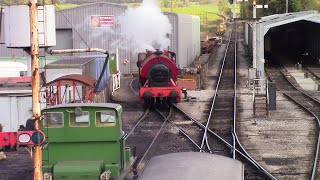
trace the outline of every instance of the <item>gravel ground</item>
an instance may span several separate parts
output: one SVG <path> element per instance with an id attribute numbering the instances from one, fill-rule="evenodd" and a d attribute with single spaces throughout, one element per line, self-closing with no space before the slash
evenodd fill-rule
<path id="1" fill-rule="evenodd" d="M 29 180 L 33 179 L 33 160 L 29 153 L 28 153 L 26 149 L 20 148 L 19 147 L 18 151 L 12 152 L 4 152 L 7 157 L 7 159 L 3 161 L 0 161 L 0 180 Z"/>

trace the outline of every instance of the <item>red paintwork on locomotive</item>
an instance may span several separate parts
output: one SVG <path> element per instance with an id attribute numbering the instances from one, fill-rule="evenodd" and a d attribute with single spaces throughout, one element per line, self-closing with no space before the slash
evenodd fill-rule
<path id="1" fill-rule="evenodd" d="M 141 85 L 143 85 L 140 89 L 140 98 L 142 103 L 144 104 L 144 100 L 143 96 L 146 91 L 150 91 L 152 93 L 152 97 L 155 98 L 160 98 L 160 99 L 169 97 L 170 93 L 170 92 L 174 90 L 178 92 L 178 95 L 177 102 L 181 102 L 181 87 L 177 86 L 176 83 L 179 72 L 179 70 L 177 66 L 176 65 L 176 60 L 175 53 L 174 53 L 170 51 L 163 51 L 161 55 L 157 54 L 157 52 L 155 51 L 149 51 L 147 50 L 146 54 L 146 58 L 143 60 L 138 60 L 137 65 L 139 69 L 139 81 Z M 170 67 L 171 71 L 171 78 L 168 84 L 169 85 L 161 86 L 155 86 L 157 87 L 152 86 L 150 80 L 148 80 L 148 72 L 150 67 L 159 61 L 162 63 L 164 63 Z"/>

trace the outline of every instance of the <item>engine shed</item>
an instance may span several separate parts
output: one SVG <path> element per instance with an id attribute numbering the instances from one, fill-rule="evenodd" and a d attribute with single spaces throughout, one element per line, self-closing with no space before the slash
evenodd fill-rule
<path id="1" fill-rule="evenodd" d="M 258 78 L 264 78 L 264 68 L 271 64 L 276 65 L 293 64 L 300 63 L 311 65 L 319 64 L 320 54 L 320 14 L 316 11 L 304 11 L 300 12 L 283 14 L 279 14 L 263 17 L 258 21 L 256 23 L 256 42 L 253 41 L 254 38 L 253 23 L 246 24 L 245 29 L 245 40 L 249 47 L 249 53 L 253 60 L 253 68 L 257 68 L 257 74 Z M 255 55 L 253 46 L 254 42 L 256 45 L 256 55 Z"/>

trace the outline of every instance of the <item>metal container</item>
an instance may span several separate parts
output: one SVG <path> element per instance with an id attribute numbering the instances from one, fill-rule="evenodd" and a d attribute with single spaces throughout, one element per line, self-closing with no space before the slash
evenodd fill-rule
<path id="1" fill-rule="evenodd" d="M 30 23 L 29 6 L 25 5 L 21 5 L 17 6 L 6 6 L 5 9 L 6 14 L 5 17 L 5 34 L 6 38 L 5 39 L 5 43 L 7 47 L 30 47 Z"/>
<path id="2" fill-rule="evenodd" d="M 192 26 L 192 16 L 189 15 L 179 14 L 178 15 L 178 56 L 177 54 L 178 66 L 180 68 L 187 67 L 188 65 L 192 63 L 193 59 L 192 54 L 193 50 L 192 41 L 192 31 L 193 27 Z"/>
<path id="3" fill-rule="evenodd" d="M 94 57 L 94 60 L 91 61 L 83 65 L 82 72 L 82 74 L 90 76 L 98 80 L 102 71 L 106 58 L 106 56 L 85 56 L 88 57 Z M 110 76 L 110 74 L 109 61 L 101 80 L 98 88 L 97 89 L 98 93 L 99 92 L 105 89 L 108 84 Z"/>
<path id="4" fill-rule="evenodd" d="M 30 19 L 29 6 L 25 5 L 21 5 L 17 6 L 6 6 L 5 9 L 6 14 L 5 17 L 5 43 L 7 47 L 14 48 L 30 47 Z M 44 6 L 38 6 L 38 20 L 39 42 L 39 47 L 48 47 L 56 45 L 55 27 L 54 12 L 54 5 L 46 5 Z"/>
<path id="5" fill-rule="evenodd" d="M 201 53 L 200 40 L 200 17 L 198 16 L 192 16 L 192 39 L 193 53 L 192 51 L 193 55 L 193 60 L 198 57 L 199 57 Z"/>
<path id="6" fill-rule="evenodd" d="M 38 22 L 39 42 L 39 46 L 42 47 L 48 47 L 55 46 L 56 44 L 56 36 L 55 19 L 55 12 L 54 5 L 46 5 L 44 6 L 38 6 Z"/>
<path id="7" fill-rule="evenodd" d="M 5 16 L 4 9 L 0 8 L 0 44 L 6 43 L 5 42 L 5 33 L 4 29 L 5 30 L 4 26 L 5 22 L 4 24 L 5 17 L 3 16 Z"/>

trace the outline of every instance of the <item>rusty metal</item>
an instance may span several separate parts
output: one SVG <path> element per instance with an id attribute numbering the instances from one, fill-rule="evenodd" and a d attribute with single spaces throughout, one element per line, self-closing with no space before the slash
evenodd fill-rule
<path id="1" fill-rule="evenodd" d="M 64 81 L 64 83 L 69 82 L 70 82 L 69 85 L 72 86 L 73 84 L 71 82 L 75 81 L 81 84 L 83 84 L 87 86 L 91 86 L 94 87 L 96 82 L 95 79 L 89 76 L 77 74 L 72 74 L 68 75 L 62 76 L 52 81 L 47 83 L 46 86 L 57 86 L 57 82 L 60 81 Z"/>
<path id="2" fill-rule="evenodd" d="M 39 49 L 39 45 L 38 22 L 38 17 L 37 0 L 30 0 L 30 23 L 31 49 L 31 53 L 30 51 L 31 56 L 32 84 L 32 101 L 33 113 L 33 117 L 38 117 L 41 115 L 40 96 L 40 78 Z M 43 179 L 42 172 L 42 154 L 41 145 L 35 145 L 34 148 L 34 180 L 41 180 Z M 39 120 L 35 120 L 35 126 L 36 130 L 39 130 L 40 128 L 39 124 Z"/>
<path id="3" fill-rule="evenodd" d="M 84 49 L 73 49 L 57 50 L 51 50 L 50 53 L 51 55 L 54 54 L 72 53 L 77 53 L 92 52 L 100 52 L 105 54 L 109 54 L 108 53 L 106 50 L 98 48 L 88 48 Z"/>
<path id="4" fill-rule="evenodd" d="M 72 75 L 68 75 L 60 77 L 46 84 L 46 103 L 51 106 L 54 105 L 63 103 L 63 101 L 70 103 L 83 102 L 92 102 L 95 96 L 94 90 L 95 88 L 96 83 L 95 79 L 94 79 L 89 76 L 82 75 L 78 74 L 70 74 Z M 73 88 L 73 89 L 72 93 L 70 90 L 69 94 L 69 98 L 65 97 L 67 89 L 68 88 L 66 88 L 64 93 L 61 93 L 61 89 L 64 87 L 68 87 Z M 77 86 L 81 86 L 82 89 L 84 85 L 85 87 L 84 93 L 83 90 L 81 92 L 85 94 L 84 98 L 79 92 Z M 76 99 L 76 93 L 78 93 L 78 95 L 79 99 Z M 71 94 L 73 94 L 73 99 L 71 98 Z M 56 89 L 57 91 L 53 90 Z"/>

